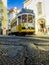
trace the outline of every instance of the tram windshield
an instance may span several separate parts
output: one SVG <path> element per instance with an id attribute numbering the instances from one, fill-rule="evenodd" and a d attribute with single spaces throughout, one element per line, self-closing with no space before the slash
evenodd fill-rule
<path id="1" fill-rule="evenodd" d="M 24 22 L 32 23 L 33 21 L 33 16 L 31 15 L 22 15 L 22 22 L 23 22 L 26 23 Z"/>
<path id="2" fill-rule="evenodd" d="M 19 23 L 22 23 L 20 22 L 24 23 L 29 22 L 27 23 L 32 23 L 33 21 L 33 16 L 29 14 L 24 14 L 18 17 Z"/>
<path id="3" fill-rule="evenodd" d="M 22 22 L 25 22 L 23 23 L 27 22 L 27 15 L 22 15 Z"/>
<path id="4" fill-rule="evenodd" d="M 32 15 L 28 15 L 28 23 L 32 23 L 33 21 L 33 16 Z"/>

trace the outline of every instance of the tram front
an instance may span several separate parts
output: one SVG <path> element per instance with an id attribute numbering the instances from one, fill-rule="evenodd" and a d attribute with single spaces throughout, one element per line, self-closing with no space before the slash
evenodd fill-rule
<path id="1" fill-rule="evenodd" d="M 21 9 L 23 10 L 19 13 L 18 17 L 18 21 L 20 25 L 20 32 L 25 33 L 34 33 L 35 31 L 35 15 L 32 10 L 25 9 Z"/>

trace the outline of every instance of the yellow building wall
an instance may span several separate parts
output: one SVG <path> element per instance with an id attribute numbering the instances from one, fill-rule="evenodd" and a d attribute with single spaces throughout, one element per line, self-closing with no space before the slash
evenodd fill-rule
<path id="1" fill-rule="evenodd" d="M 7 11 L 6 7 L 3 2 L 0 2 L 0 6 L 2 7 L 2 13 L 1 11 L 2 15 L 2 20 L 1 18 L 2 22 L 2 27 L 3 33 L 2 31 L 3 35 L 6 35 L 7 25 Z"/>

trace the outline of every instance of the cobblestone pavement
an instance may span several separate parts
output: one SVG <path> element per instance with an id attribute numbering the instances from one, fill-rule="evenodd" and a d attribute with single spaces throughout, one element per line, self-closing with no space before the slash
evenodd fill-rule
<path id="1" fill-rule="evenodd" d="M 16 36 L 18 37 L 12 36 L 0 36 L 0 65 L 49 65 L 49 40 L 45 40 L 47 41 L 43 40 L 43 38 L 37 39 L 37 37 L 20 37 Z M 42 40 L 41 41 L 41 39 L 42 39 Z M 47 45 L 46 46 L 46 44 L 47 44 Z"/>

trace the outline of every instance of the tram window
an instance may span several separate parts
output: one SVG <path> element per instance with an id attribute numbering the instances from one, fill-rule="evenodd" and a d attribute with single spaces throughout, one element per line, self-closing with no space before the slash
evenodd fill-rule
<path id="1" fill-rule="evenodd" d="M 17 21 L 15 22 L 10 26 L 13 27 L 17 25 Z"/>
<path id="2" fill-rule="evenodd" d="M 21 23 L 21 16 L 19 16 L 18 19 L 18 23 Z"/>
<path id="3" fill-rule="evenodd" d="M 32 15 L 28 15 L 28 22 L 31 23 L 32 23 L 33 19 L 33 16 Z"/>
<path id="4" fill-rule="evenodd" d="M 13 26 L 17 25 L 16 24 L 15 22 Z"/>
<path id="5" fill-rule="evenodd" d="M 22 22 L 25 22 L 23 23 L 27 22 L 27 15 L 22 15 Z"/>

